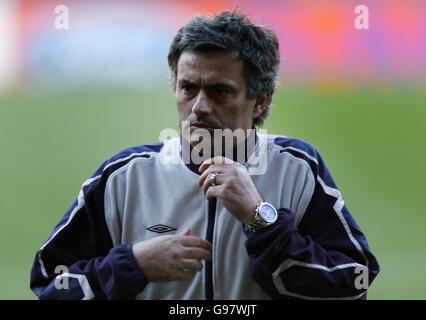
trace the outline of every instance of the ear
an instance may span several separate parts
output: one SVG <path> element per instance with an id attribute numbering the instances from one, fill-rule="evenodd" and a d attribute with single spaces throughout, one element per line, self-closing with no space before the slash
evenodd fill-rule
<path id="1" fill-rule="evenodd" d="M 271 96 L 271 93 L 267 93 L 267 94 L 259 96 L 255 99 L 255 104 L 253 110 L 252 118 L 253 120 L 259 117 L 262 113 L 270 100 Z"/>

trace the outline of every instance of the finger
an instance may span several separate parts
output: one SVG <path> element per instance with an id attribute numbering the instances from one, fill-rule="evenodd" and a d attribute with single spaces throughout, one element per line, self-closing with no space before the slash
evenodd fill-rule
<path id="1" fill-rule="evenodd" d="M 202 173 L 198 181 L 198 186 L 201 187 L 203 185 L 206 178 L 211 171 L 210 170 L 206 170 L 203 172 Z"/>
<path id="2" fill-rule="evenodd" d="M 215 164 L 221 165 L 226 164 L 232 164 L 233 162 L 233 161 L 229 159 L 222 156 L 215 156 L 214 158 L 210 158 L 205 160 L 201 165 L 199 169 L 199 172 L 204 172 L 210 165 Z"/>
<path id="3" fill-rule="evenodd" d="M 169 281 L 178 280 L 186 280 L 191 278 L 195 275 L 196 271 L 192 270 L 176 270 L 176 272 L 174 272 L 173 278 L 174 279 Z"/>
<path id="4" fill-rule="evenodd" d="M 199 260 L 195 259 L 182 259 L 179 264 L 180 268 L 178 268 L 186 272 L 194 272 L 200 271 L 203 269 L 203 265 Z"/>
<path id="5" fill-rule="evenodd" d="M 192 247 L 192 248 L 186 248 L 182 256 L 186 258 L 196 259 L 199 260 L 204 260 L 211 261 L 212 259 L 212 254 L 210 250 L 207 250 L 203 248 Z"/>
<path id="6" fill-rule="evenodd" d="M 209 188 L 213 186 L 210 179 L 213 173 L 212 173 L 207 176 L 208 177 L 204 180 L 203 187 L 203 194 L 206 195 L 208 188 Z M 216 173 L 215 184 L 215 186 L 220 185 L 223 183 L 224 176 L 225 175 Z"/>
<path id="7" fill-rule="evenodd" d="M 211 252 L 212 248 L 212 244 L 208 241 L 198 237 L 192 236 L 186 236 L 182 238 L 181 244 L 185 247 L 192 247 L 204 249 L 210 252 Z"/>
<path id="8" fill-rule="evenodd" d="M 190 230 L 191 229 L 187 228 L 181 233 L 179 234 L 182 236 L 189 236 L 190 232 Z"/>
<path id="9" fill-rule="evenodd" d="M 215 197 L 219 198 L 220 194 L 220 193 L 222 186 L 218 185 L 220 186 L 210 186 L 207 190 L 205 196 L 207 200 L 210 200 Z"/>
<path id="10" fill-rule="evenodd" d="M 207 160 L 203 162 L 199 168 L 199 172 L 202 173 L 209 168 L 209 167 L 212 163 L 211 162 L 207 163 L 206 161 L 209 161 Z"/>
<path id="11" fill-rule="evenodd" d="M 214 172 L 217 173 L 224 173 L 225 171 L 223 167 L 219 165 L 212 165 L 202 173 L 198 182 L 198 186 L 201 187 L 209 174 Z"/>

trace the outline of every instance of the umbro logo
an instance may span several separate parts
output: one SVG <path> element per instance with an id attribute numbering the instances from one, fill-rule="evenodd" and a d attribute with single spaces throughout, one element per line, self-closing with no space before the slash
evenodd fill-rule
<path id="1" fill-rule="evenodd" d="M 174 231 L 178 229 L 172 227 L 161 224 L 157 224 L 147 228 L 147 230 L 158 233 L 164 233 Z"/>

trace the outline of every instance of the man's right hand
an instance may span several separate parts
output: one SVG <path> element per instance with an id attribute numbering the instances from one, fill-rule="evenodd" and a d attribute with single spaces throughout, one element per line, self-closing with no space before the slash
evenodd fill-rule
<path id="1" fill-rule="evenodd" d="M 151 282 L 160 282 L 189 279 L 198 271 L 202 271 L 202 265 L 201 260 L 211 260 L 211 256 L 212 247 L 211 243 L 203 239 L 189 235 L 191 230 L 187 229 L 179 235 L 172 235 L 156 237 L 151 239 L 138 242 L 132 246 L 133 253 L 137 261 L 139 266 L 147 278 Z"/>

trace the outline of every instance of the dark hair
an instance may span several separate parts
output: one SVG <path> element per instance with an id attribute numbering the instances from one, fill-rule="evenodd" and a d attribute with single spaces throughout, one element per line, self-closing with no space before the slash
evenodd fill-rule
<path id="1" fill-rule="evenodd" d="M 272 95 L 276 87 L 276 82 L 280 61 L 278 40 L 273 31 L 264 26 L 254 24 L 244 15 L 235 11 L 225 11 L 210 17 L 203 16 L 198 14 L 183 27 L 178 32 L 174 38 L 169 49 L 168 60 L 170 71 L 170 78 L 171 84 L 174 90 L 176 89 L 177 66 L 180 55 L 186 50 L 215 50 L 219 49 L 239 52 L 241 58 L 244 64 L 244 72 L 248 90 L 248 99 L 254 99 L 261 95 L 271 93 L 271 97 L 268 102 L 263 112 L 258 118 L 253 120 L 255 125 L 262 125 L 264 121 L 270 113 Z"/>

